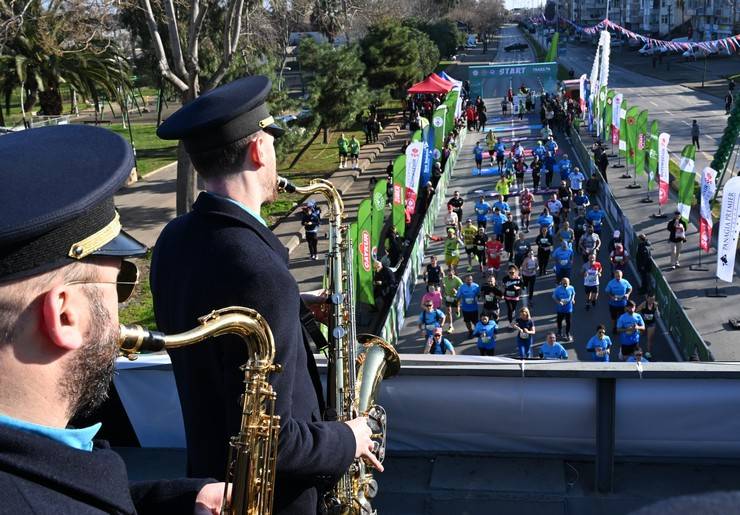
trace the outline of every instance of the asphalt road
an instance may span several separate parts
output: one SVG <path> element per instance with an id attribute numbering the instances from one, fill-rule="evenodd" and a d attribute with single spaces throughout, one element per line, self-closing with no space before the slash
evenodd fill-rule
<path id="1" fill-rule="evenodd" d="M 473 206 L 482 191 L 494 190 L 496 178 L 473 176 L 471 171 L 474 166 L 472 150 L 476 142 L 484 139 L 484 134 L 472 131 L 467 136 L 448 189 L 448 198 L 457 189 L 467 200 L 463 208 L 464 218 L 473 215 Z M 576 306 L 573 316 L 573 342 L 565 345 L 570 359 L 591 360 L 591 354 L 585 350 L 585 345 L 599 323 L 603 323 L 610 329 L 610 319 L 606 301 L 602 294 L 595 309 L 585 312 L 583 287 L 581 278 L 575 278 L 572 282 L 576 290 Z M 554 274 L 550 271 L 545 277 L 538 277 L 535 290 L 533 313 L 536 327 L 535 346 L 542 344 L 546 331 L 555 330 L 555 304 L 551 297 L 555 284 Z M 421 310 L 420 301 L 425 289 L 423 279 L 419 276 L 411 304 L 418 307 L 409 311 L 398 342 L 399 351 L 405 353 L 422 353 L 424 341 L 418 329 L 418 318 Z M 489 127 L 533 127 L 528 133 L 517 130 L 517 137 L 534 138 L 539 126 L 539 116 L 535 114 L 525 116 L 523 121 L 500 117 L 500 99 L 486 98 L 485 102 L 488 110 Z M 525 62 L 532 60 L 532 52 L 505 52 L 502 47 L 523 40 L 517 28 L 510 26 L 502 30 L 496 63 Z M 502 302 L 500 330 L 497 339 L 496 355 L 516 357 L 515 331 L 509 330 L 505 315 L 506 309 Z M 478 355 L 475 339 L 468 337 L 462 320 L 455 320 L 455 333 L 448 336 L 459 354 Z M 654 359 L 662 361 L 676 360 L 663 335 L 657 333 L 653 353 Z M 434 234 L 444 236 L 446 210 L 444 206 L 437 218 Z M 606 268 L 602 280 L 602 289 L 610 278 L 608 259 L 605 249 L 598 258 Z M 521 226 L 518 197 L 512 196 L 509 201 L 516 222 Z M 444 251 L 441 243 L 434 243 L 428 248 L 427 256 L 434 254 L 443 261 Z M 545 201 L 542 196 L 536 196 L 533 208 L 533 219 L 541 211 Z M 531 242 L 536 234 L 537 225 L 533 222 L 526 239 Z M 486 280 L 481 273 L 474 271 L 474 280 L 482 285 Z M 461 276 L 465 271 L 467 263 L 464 255 L 458 268 Z M 525 294 L 519 306 L 531 304 L 531 300 Z M 581 258 L 576 257 L 574 261 L 574 271 L 582 264 Z M 605 237 L 604 248 L 610 232 L 606 226 L 603 232 Z M 561 149 L 567 151 L 567 142 L 559 141 Z M 525 186 L 532 187 L 531 180 L 527 175 Z M 641 301 L 635 291 L 634 301 Z M 616 350 L 612 354 L 612 359 L 617 359 Z"/>

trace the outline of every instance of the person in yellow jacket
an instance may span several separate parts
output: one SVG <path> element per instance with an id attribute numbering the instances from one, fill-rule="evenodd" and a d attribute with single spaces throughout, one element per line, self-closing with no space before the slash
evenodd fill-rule
<path id="1" fill-rule="evenodd" d="M 472 218 L 468 218 L 465 225 L 462 229 L 463 240 L 467 257 L 468 263 L 467 271 L 470 272 L 472 269 L 472 260 L 476 255 L 476 251 L 475 238 L 478 232 L 477 226 L 473 224 Z"/>
<path id="2" fill-rule="evenodd" d="M 493 165 L 494 156 L 495 150 L 496 139 L 494 135 L 492 130 L 489 130 L 486 135 L 486 143 L 488 148 L 490 159 L 491 165 Z"/>
<path id="3" fill-rule="evenodd" d="M 459 262 L 461 250 L 464 246 L 464 242 L 459 237 L 456 230 L 452 228 L 447 228 L 447 237 L 444 241 L 444 245 L 445 263 L 447 267 L 455 268 Z"/>
<path id="4" fill-rule="evenodd" d="M 510 190 L 514 179 L 512 175 L 506 175 L 502 174 L 499 179 L 497 183 L 495 188 L 498 193 L 503 197 L 503 201 L 506 202 L 510 194 Z"/>

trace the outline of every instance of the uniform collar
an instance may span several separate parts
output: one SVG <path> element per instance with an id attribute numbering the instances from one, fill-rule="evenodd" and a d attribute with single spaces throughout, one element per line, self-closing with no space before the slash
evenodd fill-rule
<path id="1" fill-rule="evenodd" d="M 242 209 L 266 227 L 267 227 L 265 220 L 261 217 L 260 213 L 256 212 L 252 209 L 240 202 L 227 196 L 223 196 L 212 192 L 204 192 L 208 195 L 211 195 L 217 198 L 225 200 L 230 202 Z"/>
<path id="2" fill-rule="evenodd" d="M 0 425 L 2 425 L 43 436 L 49 438 L 72 448 L 85 451 L 91 451 L 93 447 L 93 439 L 103 424 L 98 423 L 88 427 L 76 429 L 58 428 L 36 424 L 19 419 L 14 418 L 0 413 Z"/>

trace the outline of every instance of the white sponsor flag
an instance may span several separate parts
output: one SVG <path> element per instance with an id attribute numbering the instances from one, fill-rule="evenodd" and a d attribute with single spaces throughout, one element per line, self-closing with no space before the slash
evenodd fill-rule
<path id="1" fill-rule="evenodd" d="M 740 177 L 734 177 L 725 184 L 723 190 L 722 201 L 718 232 L 717 255 L 717 264 L 716 277 L 724 281 L 732 283 L 738 237 L 738 231 L 740 231 Z"/>
<path id="2" fill-rule="evenodd" d="M 715 184 L 717 172 L 710 167 L 705 167 L 701 175 L 700 229 L 700 249 L 705 252 L 709 252 L 713 224 L 711 210 L 711 201 L 716 191 L 716 186 Z"/>
<path id="3" fill-rule="evenodd" d="M 406 189 L 406 200 L 407 208 L 411 214 L 415 213 L 420 177 L 423 161 L 424 148 L 422 142 L 411 142 L 406 149 L 406 179 L 405 183 Z"/>
<path id="4" fill-rule="evenodd" d="M 658 163 L 659 185 L 659 204 L 662 206 L 668 202 L 669 194 L 669 184 L 670 180 L 669 171 L 669 155 L 668 146 L 670 139 L 670 135 L 666 133 L 661 133 L 659 136 Z"/>
<path id="5" fill-rule="evenodd" d="M 582 74 L 579 79 L 579 102 L 582 114 L 585 115 L 586 111 L 585 85 L 585 82 L 587 78 L 586 74 Z"/>

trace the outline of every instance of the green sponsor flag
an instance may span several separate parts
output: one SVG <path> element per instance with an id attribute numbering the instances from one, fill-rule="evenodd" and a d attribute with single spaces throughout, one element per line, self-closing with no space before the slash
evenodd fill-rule
<path id="1" fill-rule="evenodd" d="M 402 154 L 396 158 L 394 162 L 393 175 L 393 193 L 392 216 L 393 223 L 400 235 L 405 237 L 405 209 L 406 205 L 405 192 L 406 164 L 406 155 Z"/>
<path id="2" fill-rule="evenodd" d="M 432 125 L 434 128 L 434 159 L 439 160 L 443 149 L 443 145 L 446 134 L 446 128 L 447 112 L 448 108 L 446 104 L 441 104 L 434 112 L 432 121 Z"/>
<path id="3" fill-rule="evenodd" d="M 604 111 L 604 142 L 611 142 L 612 123 L 613 113 L 613 99 L 617 92 L 613 90 L 608 90 L 606 98 L 606 105 Z"/>
<path id="4" fill-rule="evenodd" d="M 559 32 L 555 32 L 552 38 L 550 46 L 547 54 L 546 54 L 544 62 L 556 62 L 558 54 Z"/>
<path id="5" fill-rule="evenodd" d="M 371 235 L 372 251 L 373 258 L 377 260 L 377 250 L 380 245 L 380 238 L 383 228 L 385 220 L 385 213 L 387 189 L 387 179 L 382 179 L 376 183 L 372 196 L 372 212 L 371 216 L 372 222 L 372 231 Z"/>
<path id="6" fill-rule="evenodd" d="M 648 121 L 648 110 L 643 110 L 638 114 L 636 126 L 636 137 L 635 160 L 635 171 L 637 175 L 645 174 L 645 165 L 649 134 L 647 125 Z"/>
<path id="7" fill-rule="evenodd" d="M 459 90 L 451 90 L 447 95 L 444 104 L 447 108 L 446 117 L 446 130 L 449 131 L 454 127 L 455 117 L 455 112 L 459 95 Z M 446 136 L 446 134 L 442 137 Z"/>
<path id="8" fill-rule="evenodd" d="M 413 134 L 411 140 L 413 142 L 419 142 L 423 141 L 423 134 L 421 128 L 420 130 L 416 130 Z"/>
<path id="9" fill-rule="evenodd" d="M 627 153 L 627 135 L 626 112 L 628 108 L 626 100 L 623 99 L 620 109 L 620 114 L 619 112 L 620 119 L 619 142 L 619 155 L 626 158 L 628 154 Z"/>
<path id="10" fill-rule="evenodd" d="M 651 124 L 650 135 L 648 146 L 648 157 L 647 161 L 648 177 L 648 190 L 656 189 L 656 179 L 658 171 L 659 132 L 659 124 L 657 120 L 653 120 Z"/>
<path id="11" fill-rule="evenodd" d="M 683 149 L 679 166 L 680 170 L 679 183 L 678 209 L 681 213 L 681 218 L 688 223 L 690 214 L 691 205 L 694 199 L 695 171 L 694 172 L 696 150 L 694 145 L 686 145 Z"/>
<path id="12" fill-rule="evenodd" d="M 374 273 L 372 263 L 372 244 L 371 240 L 372 232 L 372 203 L 370 199 L 365 199 L 360 204 L 357 217 L 358 231 L 357 239 L 354 244 L 356 252 L 356 267 L 358 271 L 358 281 L 357 285 L 358 293 L 358 301 L 366 303 L 371 305 L 375 305 L 373 289 L 373 277 Z"/>
<path id="13" fill-rule="evenodd" d="M 627 145 L 627 163 L 634 165 L 635 163 L 635 155 L 637 144 L 637 118 L 639 114 L 639 107 L 633 106 L 627 110 L 625 122 L 626 122 L 627 136 L 626 135 Z"/>

